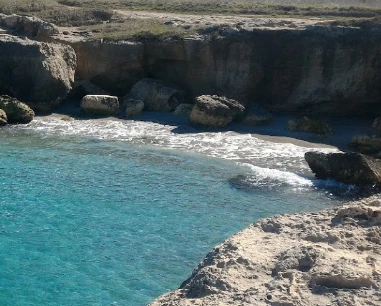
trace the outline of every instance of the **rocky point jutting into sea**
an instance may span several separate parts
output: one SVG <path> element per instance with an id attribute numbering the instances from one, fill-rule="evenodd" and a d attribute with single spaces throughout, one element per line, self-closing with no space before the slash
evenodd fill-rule
<path id="1" fill-rule="evenodd" d="M 377 27 L 352 27 L 321 25 L 310 21 L 280 22 L 274 27 L 267 21 L 253 27 L 212 26 L 188 37 L 160 40 L 150 37 L 127 41 L 106 41 L 102 39 L 92 39 L 31 17 L 0 15 L 0 111 L 0 124 L 31 122 L 35 111 L 52 111 L 66 99 L 74 100 L 76 106 L 89 115 L 132 117 L 139 115 L 142 110 L 178 113 L 188 118 L 193 125 L 224 127 L 234 120 L 254 124 L 271 122 L 273 116 L 269 111 L 278 114 L 333 116 L 369 116 L 373 121 L 374 135 L 364 135 L 353 140 L 356 149 L 374 157 L 353 153 L 306 153 L 306 160 L 319 179 L 335 179 L 347 184 L 365 185 L 372 190 L 380 186 L 381 178 L 380 155 L 379 120 L 381 99 L 381 29 Z M 380 200 L 377 196 L 345 206 L 319 212 L 276 216 L 262 220 L 230 238 L 212 250 L 177 291 L 165 294 L 150 305 L 348 305 L 377 305 L 381 304 L 380 239 Z M 303 117 L 288 123 L 288 128 L 325 135 L 335 133 L 325 121 Z M 243 185 L 243 179 L 239 175 L 230 181 Z"/>

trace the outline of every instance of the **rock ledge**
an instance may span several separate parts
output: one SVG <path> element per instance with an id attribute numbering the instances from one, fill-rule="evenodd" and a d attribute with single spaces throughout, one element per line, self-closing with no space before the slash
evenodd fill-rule
<path id="1" fill-rule="evenodd" d="M 374 197 L 359 202 L 315 213 L 302 213 L 291 215 L 281 215 L 261 220 L 228 239 L 210 252 L 194 271 L 191 277 L 184 282 L 178 290 L 165 294 L 150 304 L 151 306 L 210 305 L 285 305 L 289 306 L 296 305 L 314 306 L 323 305 L 338 305 L 342 306 L 381 305 L 381 293 L 379 289 L 381 285 L 381 199 Z"/>

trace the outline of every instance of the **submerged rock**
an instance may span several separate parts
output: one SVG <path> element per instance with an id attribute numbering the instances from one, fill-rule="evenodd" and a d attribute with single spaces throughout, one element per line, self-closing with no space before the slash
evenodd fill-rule
<path id="1" fill-rule="evenodd" d="M 227 125 L 231 122 L 238 116 L 243 114 L 245 107 L 237 101 L 232 99 L 229 99 L 225 97 L 221 97 L 214 95 L 203 95 L 196 98 L 195 104 L 190 115 L 190 119 L 193 124 L 206 126 L 213 127 L 223 127 Z"/>
<path id="2" fill-rule="evenodd" d="M 306 116 L 298 119 L 290 120 L 287 124 L 286 129 L 292 131 L 297 131 L 302 132 L 313 133 L 321 135 L 325 135 L 332 134 L 332 129 L 328 123 L 326 121 L 317 119 L 310 118 Z"/>
<path id="3" fill-rule="evenodd" d="M 5 112 L 3 111 L 5 110 L 0 109 L 0 126 L 5 126 L 7 123 L 7 116 Z"/>
<path id="4" fill-rule="evenodd" d="M 381 186 L 381 161 L 375 159 L 358 153 L 332 153 L 326 154 L 312 151 L 305 153 L 305 158 L 312 171 L 313 171 L 318 179 L 326 179 L 331 178 L 343 183 L 361 185 L 374 185 Z"/>
<path id="5" fill-rule="evenodd" d="M 341 207 L 312 213 L 302 213 L 291 215 L 281 215 L 261 220 L 231 237 L 208 253 L 191 275 L 176 291 L 162 295 L 149 305 L 154 306 L 180 306 L 193 305 L 197 306 L 214 305 L 258 306 L 275 305 L 301 306 L 340 305 L 350 306 L 355 305 L 381 305 L 381 295 L 379 291 L 381 284 L 381 273 L 379 265 L 381 261 L 381 231 L 379 226 L 381 222 L 381 200 L 375 197 Z"/>
<path id="6" fill-rule="evenodd" d="M 118 97 L 114 96 L 104 95 L 86 95 L 81 101 L 81 107 L 87 115 L 106 116 L 114 116 L 119 114 L 119 104 Z"/>
<path id="7" fill-rule="evenodd" d="M 76 65 L 76 56 L 74 51 L 70 46 L 59 44 L 53 44 L 43 43 L 26 39 L 6 35 L 0 37 L 0 92 L 9 94 L 22 101 L 34 108 L 44 110 L 50 109 L 58 104 L 67 94 L 70 90 L 73 82 Z"/>
<path id="8" fill-rule="evenodd" d="M 176 107 L 176 108 L 173 113 L 179 116 L 189 116 L 192 110 L 193 106 L 193 104 L 183 103 Z"/>
<path id="9" fill-rule="evenodd" d="M 248 109 L 248 110 L 242 120 L 241 123 L 247 125 L 260 125 L 270 123 L 273 119 L 273 115 L 268 111 L 262 107 L 258 106 L 253 106 Z"/>
<path id="10" fill-rule="evenodd" d="M 177 89 L 168 86 L 162 82 L 158 80 L 147 78 L 145 78 L 133 86 L 130 92 L 124 99 L 128 98 L 143 101 L 145 106 L 145 110 L 150 111 L 160 111 L 167 112 L 172 111 L 180 104 L 184 101 L 184 93 Z"/>
<path id="11" fill-rule="evenodd" d="M 8 123 L 28 123 L 33 120 L 34 116 L 34 112 L 29 106 L 24 103 L 21 102 L 14 98 L 4 95 L 0 97 L 0 109 L 2 109 L 6 114 Z"/>
<path id="12" fill-rule="evenodd" d="M 127 117 L 133 116 L 137 116 L 141 113 L 144 108 L 144 102 L 139 100 L 129 99 L 125 102 L 125 108 L 126 106 L 125 112 Z"/>

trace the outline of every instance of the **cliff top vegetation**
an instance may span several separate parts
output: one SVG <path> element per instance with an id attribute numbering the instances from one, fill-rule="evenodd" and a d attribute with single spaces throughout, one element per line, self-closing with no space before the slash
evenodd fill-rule
<path id="1" fill-rule="evenodd" d="M 142 34 L 146 36 L 151 34 L 155 36 L 182 35 L 198 28 L 196 27 L 169 27 L 163 24 L 163 20 L 155 16 L 140 18 L 126 18 L 128 12 L 148 12 L 205 15 L 255 15 L 272 18 L 301 18 L 305 19 L 320 18 L 325 21 L 346 25 L 360 25 L 364 26 L 377 24 L 381 24 L 381 1 L 376 0 L 268 0 L 0 0 L 0 13 L 10 14 L 14 13 L 24 15 L 35 16 L 63 27 L 81 27 L 80 30 L 91 32 L 93 37 L 115 39 L 127 38 Z M 120 13 L 124 11 L 122 19 Z"/>

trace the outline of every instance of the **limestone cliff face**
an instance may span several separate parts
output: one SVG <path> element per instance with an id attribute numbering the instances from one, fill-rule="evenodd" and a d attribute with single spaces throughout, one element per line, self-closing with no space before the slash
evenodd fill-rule
<path id="1" fill-rule="evenodd" d="M 0 36 L 0 94 L 8 94 L 26 103 L 35 109 L 45 110 L 57 105 L 66 95 L 71 89 L 71 85 L 74 80 L 74 76 L 76 65 L 76 56 L 74 51 L 70 46 L 59 44 L 55 44 L 43 43 L 31 40 L 8 35 Z"/>
<path id="2" fill-rule="evenodd" d="M 260 103 L 273 110 L 286 111 L 300 111 L 356 114 L 370 111 L 380 107 L 381 100 L 381 32 L 376 30 L 364 30 L 352 28 L 314 26 L 303 30 L 258 30 L 241 34 L 228 35 L 202 36 L 176 40 L 159 41 L 102 43 L 98 41 L 72 43 L 78 58 L 77 75 L 117 94 L 125 94 L 134 83 L 147 76 L 170 82 L 194 95 L 209 94 L 225 95 L 230 98 L 238 99 L 244 103 Z"/>

